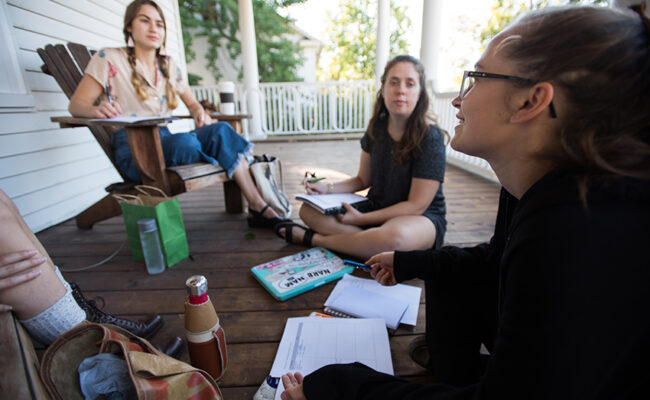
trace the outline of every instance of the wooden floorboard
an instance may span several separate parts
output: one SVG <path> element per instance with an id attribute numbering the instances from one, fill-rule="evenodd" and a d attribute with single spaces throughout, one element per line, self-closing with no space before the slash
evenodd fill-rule
<path id="1" fill-rule="evenodd" d="M 218 185 L 179 196 L 192 257 L 182 261 L 161 275 L 151 276 L 147 274 L 143 263 L 132 261 L 128 245 L 124 246 L 114 258 L 97 268 L 84 271 L 71 271 L 99 262 L 117 250 L 125 241 L 125 231 L 120 216 L 101 222 L 89 231 L 78 230 L 72 219 L 37 234 L 67 280 L 78 282 L 88 298 L 102 298 L 106 312 L 135 319 L 147 313 L 160 313 L 166 324 L 153 341 L 162 343 L 172 336 L 183 336 L 184 281 L 189 275 L 202 274 L 208 278 L 210 296 L 224 327 L 229 345 L 229 367 L 220 384 L 226 399 L 250 399 L 269 372 L 287 318 L 307 315 L 312 311 L 319 311 L 334 285 L 328 284 L 284 302 L 275 301 L 252 277 L 249 270 L 252 266 L 303 250 L 301 246 L 287 244 L 268 230 L 247 228 L 245 214 L 234 215 L 225 213 L 222 186 Z M 493 230 L 499 191 L 498 185 L 448 165 L 443 188 L 447 203 L 448 232 L 444 241 L 448 244 L 467 246 L 488 240 Z M 357 140 L 340 141 L 260 142 L 255 145 L 254 153 L 277 155 L 282 161 L 286 193 L 290 195 L 301 192 L 300 182 L 306 170 L 314 171 L 332 181 L 356 174 L 361 149 Z M 424 332 L 425 317 L 423 303 L 420 308 L 416 327 L 402 327 L 389 334 L 395 374 L 417 382 L 429 382 L 432 378 L 409 359 L 406 350 L 412 338 Z M 298 220 L 298 204 L 294 201 L 293 219 Z M 411 281 L 411 285 L 423 286 L 421 281 Z"/>

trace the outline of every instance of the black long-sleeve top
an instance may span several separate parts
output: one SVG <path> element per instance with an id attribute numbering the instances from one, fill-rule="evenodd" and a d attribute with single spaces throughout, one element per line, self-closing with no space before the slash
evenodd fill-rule
<path id="1" fill-rule="evenodd" d="M 575 178 L 565 172 L 554 170 L 532 186 L 519 201 L 502 190 L 494 236 L 489 243 L 470 248 L 445 247 L 439 250 L 395 253 L 395 274 L 398 281 L 414 278 L 443 280 L 452 278 L 473 279 L 481 284 L 493 286 L 493 294 L 498 297 L 498 329 L 487 370 L 479 383 L 462 388 L 437 384 L 425 385 L 378 373 L 360 364 L 337 365 L 321 368 L 305 378 L 304 389 L 307 399 L 615 399 L 650 398 L 650 182 L 627 178 L 591 179 L 584 205 Z"/>

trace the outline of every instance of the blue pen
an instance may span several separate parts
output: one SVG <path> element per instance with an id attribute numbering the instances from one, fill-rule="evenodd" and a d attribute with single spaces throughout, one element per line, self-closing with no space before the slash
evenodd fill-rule
<path id="1" fill-rule="evenodd" d="M 372 267 L 367 265 L 349 260 L 343 260 L 345 265 L 346 264 L 356 267 L 354 268 L 358 268 L 362 269 L 366 271 L 370 271 L 372 268 Z"/>

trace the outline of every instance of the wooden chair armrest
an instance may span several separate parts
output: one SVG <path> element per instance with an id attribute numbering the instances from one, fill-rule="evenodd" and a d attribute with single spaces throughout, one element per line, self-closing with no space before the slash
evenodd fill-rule
<path id="1" fill-rule="evenodd" d="M 158 126 L 165 119 L 143 121 L 138 123 L 132 124 L 110 121 L 95 121 L 91 122 L 89 118 L 65 117 L 52 117 L 51 121 L 58 122 L 61 128 L 76 127 L 109 126 L 125 130 L 128 144 L 135 163 L 142 176 L 142 180 L 143 184 L 158 187 L 171 196 L 171 190 L 165 169 L 165 162 L 159 134 Z"/>

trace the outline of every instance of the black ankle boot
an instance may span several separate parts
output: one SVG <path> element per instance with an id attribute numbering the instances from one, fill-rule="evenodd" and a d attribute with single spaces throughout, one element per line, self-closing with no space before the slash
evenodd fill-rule
<path id="1" fill-rule="evenodd" d="M 98 308 L 94 300 L 87 300 L 83 295 L 78 285 L 73 282 L 69 282 L 72 290 L 72 294 L 75 300 L 86 313 L 88 321 L 98 323 L 106 323 L 115 325 L 127 330 L 136 335 L 149 340 L 162 328 L 164 322 L 160 315 L 152 315 L 143 320 L 137 322 L 116 317 L 105 312 Z"/>
<path id="2" fill-rule="evenodd" d="M 176 359 L 180 359 L 181 355 L 184 353 L 185 347 L 185 341 L 180 337 L 173 337 L 166 343 L 167 344 L 163 347 L 156 346 L 160 351 L 169 356 Z"/>

